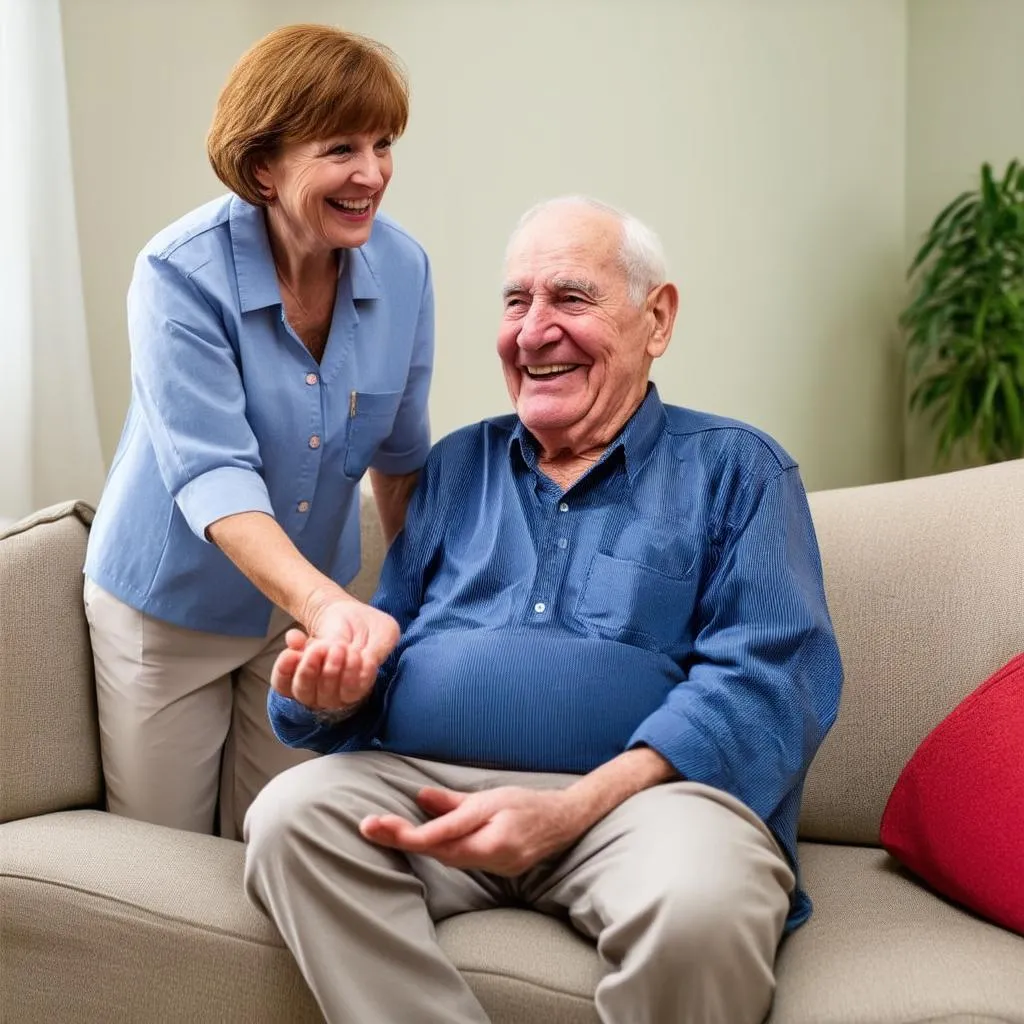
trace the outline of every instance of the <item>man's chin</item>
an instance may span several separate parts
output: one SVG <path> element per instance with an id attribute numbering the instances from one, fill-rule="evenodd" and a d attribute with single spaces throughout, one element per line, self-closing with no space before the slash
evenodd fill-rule
<path id="1" fill-rule="evenodd" d="M 517 413 L 524 426 L 535 436 L 543 434 L 548 435 L 553 433 L 570 429 L 580 418 L 576 410 L 567 408 L 559 404 L 533 400 L 519 403 Z"/>

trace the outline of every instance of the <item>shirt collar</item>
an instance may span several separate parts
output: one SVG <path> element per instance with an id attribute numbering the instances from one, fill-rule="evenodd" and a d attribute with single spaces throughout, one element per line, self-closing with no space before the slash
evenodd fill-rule
<path id="1" fill-rule="evenodd" d="M 230 232 L 241 313 L 280 304 L 281 298 L 262 209 L 233 195 L 230 205 Z M 348 258 L 343 261 L 341 275 L 348 274 L 353 300 L 381 298 L 379 284 L 365 246 L 348 251 Z"/>
<path id="2" fill-rule="evenodd" d="M 649 382 L 645 398 L 615 439 L 607 448 L 598 464 L 608 459 L 615 451 L 622 450 L 625 461 L 627 476 L 631 485 L 653 450 L 664 428 L 665 418 L 664 406 L 653 382 Z M 510 452 L 517 448 L 525 464 L 533 471 L 537 471 L 537 443 L 518 417 L 509 441 Z"/>

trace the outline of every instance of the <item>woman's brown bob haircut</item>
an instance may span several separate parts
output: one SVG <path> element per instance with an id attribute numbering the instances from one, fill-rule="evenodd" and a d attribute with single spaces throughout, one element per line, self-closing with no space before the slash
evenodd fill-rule
<path id="1" fill-rule="evenodd" d="M 217 176 L 233 192 L 253 205 L 267 205 L 254 172 L 259 163 L 275 153 L 282 144 L 376 131 L 397 138 L 405 129 L 408 117 L 408 85 L 403 69 L 392 51 L 376 41 L 324 25 L 304 24 L 279 28 L 259 41 L 238 60 L 221 92 L 207 139 L 207 154 Z"/>

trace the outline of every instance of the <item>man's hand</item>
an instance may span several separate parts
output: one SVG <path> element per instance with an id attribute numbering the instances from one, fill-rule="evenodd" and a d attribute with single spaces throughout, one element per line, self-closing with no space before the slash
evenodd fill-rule
<path id="1" fill-rule="evenodd" d="M 369 816 L 360 825 L 362 836 L 380 845 L 429 856 L 449 866 L 465 869 L 477 869 L 508 877 L 519 875 L 575 842 L 587 829 L 572 798 L 563 790 L 534 790 L 515 787 L 502 787 L 468 794 L 440 788 L 427 787 L 419 792 L 416 803 L 434 818 L 418 826 L 397 815 Z"/>
<path id="2" fill-rule="evenodd" d="M 276 659 L 271 676 L 273 690 L 314 710 L 344 710 L 359 704 L 371 693 L 380 666 L 397 644 L 400 636 L 398 624 L 391 616 L 352 598 L 339 589 L 331 594 L 312 594 L 304 620 L 308 624 L 309 634 L 295 628 L 286 634 L 286 648 Z"/>

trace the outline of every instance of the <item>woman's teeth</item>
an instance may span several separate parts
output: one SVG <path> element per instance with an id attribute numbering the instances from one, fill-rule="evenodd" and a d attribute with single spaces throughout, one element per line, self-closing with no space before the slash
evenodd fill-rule
<path id="1" fill-rule="evenodd" d="M 528 366 L 524 368 L 528 376 L 532 378 L 540 378 L 553 376 L 571 371 L 577 368 L 577 364 L 553 364 L 545 366 Z"/>
<path id="2" fill-rule="evenodd" d="M 370 208 L 372 204 L 372 200 L 367 199 L 361 200 L 340 200 L 328 198 L 327 202 L 335 208 L 349 213 L 360 214 L 367 212 Z"/>

